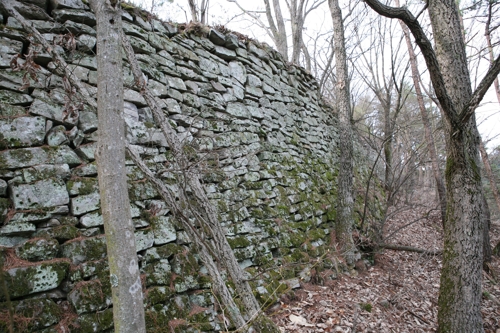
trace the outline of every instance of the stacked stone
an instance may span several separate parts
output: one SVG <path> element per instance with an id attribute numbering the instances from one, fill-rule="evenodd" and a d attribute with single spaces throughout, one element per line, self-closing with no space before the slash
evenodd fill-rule
<path id="1" fill-rule="evenodd" d="M 206 191 L 217 207 L 229 241 L 241 265 L 253 276 L 266 269 L 253 284 L 262 302 L 274 301 L 276 289 L 297 285 L 299 272 L 305 279 L 310 260 L 323 254 L 328 233 L 334 218 L 336 142 L 337 132 L 335 114 L 320 100 L 317 82 L 303 69 L 284 62 L 280 54 L 268 47 L 205 27 L 198 33 L 189 30 L 179 32 L 177 26 L 149 18 L 138 9 L 125 8 L 123 15 L 124 30 L 130 39 L 150 88 L 163 102 L 164 112 L 182 140 L 198 157 L 207 155 Z M 49 56 L 13 17 L 1 17 L 6 24 L 0 28 L 0 247 L 4 268 L 3 279 L 16 312 L 30 320 L 17 323 L 29 331 L 55 332 L 64 325 L 73 332 L 104 332 L 112 329 L 111 299 L 94 153 L 98 136 L 96 113 L 68 88 Z M 189 251 L 191 241 L 169 213 L 169 209 L 132 161 L 128 161 L 130 205 L 136 231 L 136 245 L 144 278 L 148 324 L 151 331 L 158 327 L 167 327 L 171 319 L 184 318 L 188 324 L 185 331 L 217 331 L 221 329 L 208 279 L 195 253 Z M 94 16 L 84 2 L 77 0 L 29 0 L 20 10 L 67 61 L 72 72 L 81 80 L 92 96 L 96 96 L 97 70 L 95 55 L 96 36 Z M 127 62 L 124 58 L 125 100 L 124 115 L 127 126 L 127 139 L 159 176 L 174 190 L 178 188 L 169 172 L 163 172 L 171 154 L 165 138 L 154 122 L 150 110 L 136 87 Z M 12 69 L 12 59 L 19 54 L 30 54 L 16 59 L 19 70 Z M 8 311 L 8 302 L 0 303 L 0 313 Z M 0 285 L 0 302 L 7 300 L 4 290 Z M 70 320 L 64 319 L 64 312 L 77 314 Z M 71 108 L 79 110 L 79 117 L 71 116 Z M 37 77 L 30 77 L 26 69 L 33 71 Z"/>

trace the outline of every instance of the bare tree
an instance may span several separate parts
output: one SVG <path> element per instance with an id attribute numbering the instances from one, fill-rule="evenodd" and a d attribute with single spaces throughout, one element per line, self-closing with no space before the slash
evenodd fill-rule
<path id="1" fill-rule="evenodd" d="M 489 87 L 500 71 L 500 58 L 497 58 L 474 92 L 472 91 L 458 9 L 455 0 L 430 1 L 426 4 L 430 17 L 435 44 L 435 50 L 416 17 L 405 7 L 389 7 L 376 0 L 366 0 L 367 4 L 378 13 L 386 17 L 400 19 L 408 26 L 425 59 L 436 95 L 444 112 L 448 126 L 444 127 L 447 138 L 447 162 L 446 171 L 448 208 L 444 227 L 444 243 L 443 260 L 438 307 L 438 332 L 484 332 L 480 310 L 483 248 L 483 221 L 481 176 L 479 170 L 479 142 L 474 112 Z"/>
<path id="2" fill-rule="evenodd" d="M 336 227 L 335 228 L 337 240 L 341 245 L 342 252 L 348 264 L 353 264 L 356 259 L 356 248 L 352 236 L 354 195 L 353 192 L 353 154 L 352 116 L 350 98 L 350 88 L 347 61 L 342 13 L 338 0 L 328 0 L 332 18 L 334 33 L 333 37 L 334 41 L 336 70 L 337 76 L 336 93 L 340 127 L 339 139 L 340 155 L 340 160 L 338 180 L 337 211 Z"/>
<path id="3" fill-rule="evenodd" d="M 279 0 L 272 0 L 272 7 L 269 0 L 264 0 L 265 11 L 252 11 L 245 8 L 236 0 L 226 0 L 233 3 L 244 13 L 252 18 L 261 28 L 265 30 L 268 36 L 272 39 L 280 53 L 288 60 L 288 36 L 285 23 L 287 19 L 283 15 Z M 300 64 L 300 57 L 304 49 L 303 32 L 305 21 L 309 14 L 323 4 L 327 0 L 312 0 L 311 4 L 309 0 L 287 0 L 286 3 L 289 15 L 291 33 L 292 49 L 290 61 L 296 64 Z M 260 13 L 265 13 L 268 24 L 264 23 L 259 16 Z M 309 55 L 305 54 L 306 58 Z"/>
<path id="4" fill-rule="evenodd" d="M 198 22 L 202 24 L 207 24 L 208 11 L 209 5 L 209 0 L 201 0 L 200 4 L 199 1 L 195 0 L 188 0 L 188 4 L 190 9 L 192 20 L 194 22 Z"/>

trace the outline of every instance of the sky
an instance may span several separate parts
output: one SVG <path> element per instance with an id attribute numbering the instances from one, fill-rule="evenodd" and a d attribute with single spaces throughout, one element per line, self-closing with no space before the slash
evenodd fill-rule
<path id="1" fill-rule="evenodd" d="M 249 16 L 243 14 L 236 4 L 230 0 L 210 0 L 210 6 L 208 16 L 208 25 L 222 25 L 231 30 L 239 32 L 265 43 L 274 46 L 272 41 L 263 29 L 256 26 Z M 500 144 L 500 107 L 493 87 L 491 87 L 476 112 L 476 117 L 479 130 L 489 152 Z M 319 31 L 325 33 L 318 42 L 327 45 L 330 34 L 324 32 L 331 31 L 331 18 L 326 1 L 321 7 L 311 13 L 306 22 L 304 32 L 305 38 L 317 35 Z M 185 22 L 190 20 L 190 14 L 187 4 L 187 0 L 165 0 L 163 6 L 155 11 L 160 18 L 174 22 Z M 239 0 L 240 5 L 249 10 L 262 11 L 264 6 L 262 0 Z M 471 72 L 476 74 L 480 79 L 487 69 L 487 64 L 483 61 L 480 65 L 472 65 Z M 151 0 L 133 0 L 130 1 L 147 9 L 151 9 Z M 469 33 L 483 34 L 484 26 L 478 23 L 470 29 Z M 286 5 L 282 4 L 283 15 L 287 15 Z M 262 19 L 266 24 L 265 16 L 262 14 Z M 468 24 L 466 20 L 464 24 Z"/>

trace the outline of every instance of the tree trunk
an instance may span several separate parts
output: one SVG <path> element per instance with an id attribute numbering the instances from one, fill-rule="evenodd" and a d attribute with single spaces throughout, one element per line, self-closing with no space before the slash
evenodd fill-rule
<path id="1" fill-rule="evenodd" d="M 99 139 L 96 157 L 97 162 L 102 214 L 105 228 L 112 292 L 114 323 L 114 332 L 125 333 L 145 332 L 144 310 L 142 288 L 135 245 L 134 228 L 132 223 L 125 165 L 125 124 L 123 118 L 123 81 L 121 51 L 121 8 L 120 1 L 105 1 L 91 0 L 90 4 L 96 16 L 97 24 L 98 101 L 98 113 Z"/>
<path id="2" fill-rule="evenodd" d="M 444 88 L 452 105 L 453 110 L 443 105 L 446 115 L 450 120 L 451 130 L 444 134 L 448 136 L 446 173 L 448 206 L 444 232 L 443 266 L 441 275 L 438 308 L 438 332 L 445 332 L 484 332 L 480 309 L 482 281 L 483 235 L 482 188 L 479 164 L 479 138 L 474 115 L 464 122 L 457 122 L 458 115 L 466 106 L 472 96 L 470 77 L 468 71 L 464 40 L 461 31 L 458 9 L 455 0 L 429 1 L 429 12 L 434 35 L 437 58 L 444 81 Z"/>
<path id="3" fill-rule="evenodd" d="M 192 20 L 194 22 L 199 22 L 197 6 L 196 5 L 195 0 L 188 0 L 188 4 L 190 9 Z"/>
<path id="4" fill-rule="evenodd" d="M 273 38 L 277 49 L 283 56 L 286 61 L 288 61 L 288 47 L 286 31 L 285 24 L 282 14 L 280 5 L 279 0 L 273 0 L 273 7 L 276 19 L 276 24 L 275 24 L 269 0 L 264 0 L 266 11 L 266 15 Z"/>
<path id="5" fill-rule="evenodd" d="M 348 264 L 353 264 L 356 259 L 356 248 L 354 244 L 352 236 L 353 218 L 353 151 L 350 96 L 349 81 L 342 14 L 338 0 L 328 0 L 332 18 L 334 33 L 334 50 L 336 62 L 336 68 L 337 82 L 336 86 L 337 104 L 339 112 L 339 137 L 340 157 L 338 181 L 337 210 L 336 233 L 336 237 L 341 246 L 342 253 Z"/>
<path id="6" fill-rule="evenodd" d="M 441 210 L 441 217 L 443 228 L 446 214 L 446 191 L 442 173 L 441 172 L 437 155 L 433 136 L 431 131 L 432 127 L 426 110 L 422 92 L 420 85 L 420 75 L 418 71 L 416 54 L 414 52 L 410 38 L 408 27 L 400 20 L 401 27 L 402 27 L 408 50 L 410 58 L 410 62 L 415 90 L 421 116 L 424 128 L 425 137 L 432 165 L 433 173 L 436 184 Z M 395 5 L 399 6 L 399 0 L 397 0 Z"/>

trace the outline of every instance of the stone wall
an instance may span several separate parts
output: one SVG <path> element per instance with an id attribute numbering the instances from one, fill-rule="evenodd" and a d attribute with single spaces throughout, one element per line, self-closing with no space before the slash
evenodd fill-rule
<path id="1" fill-rule="evenodd" d="M 206 156 L 206 191 L 217 207 L 229 241 L 240 263 L 247 270 L 260 302 L 271 304 L 280 293 L 299 285 L 298 276 L 307 279 L 317 257 L 326 259 L 330 228 L 335 216 L 336 138 L 336 119 L 332 111 L 319 99 L 317 82 L 303 69 L 286 63 L 276 51 L 238 35 L 196 26 L 178 26 L 150 19 L 141 11 L 124 5 L 124 28 L 131 41 L 151 89 L 164 101 L 164 111 L 188 148 L 198 156 Z M 94 155 L 97 137 L 97 117 L 93 110 L 81 104 L 78 95 L 70 92 L 62 77 L 57 75 L 51 58 L 23 29 L 18 21 L 3 13 L 0 40 L 0 251 L 4 271 L 0 283 L 0 331 L 7 331 L 9 306 L 13 310 L 16 330 L 51 332 L 112 332 L 111 299 Z M 144 285 L 148 331 L 218 331 L 223 328 L 208 278 L 195 253 L 190 252 L 190 241 L 153 188 L 134 164 L 128 159 L 130 205 L 136 229 L 136 243 Z M 94 96 L 96 95 L 95 18 L 83 1 L 72 0 L 29 0 L 32 6 L 23 12 L 65 58 L 72 70 Z M 124 60 L 126 137 L 148 164 L 174 191 L 177 186 L 163 169 L 170 159 L 168 144 L 155 124 L 142 96 L 134 87 L 128 64 Z M 80 109 L 79 117 L 71 117 L 71 108 Z"/>

